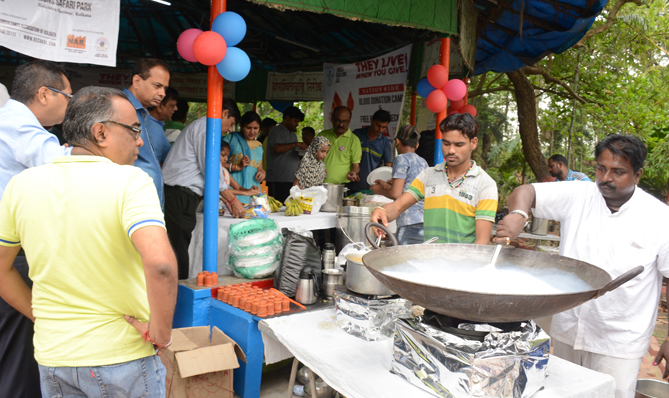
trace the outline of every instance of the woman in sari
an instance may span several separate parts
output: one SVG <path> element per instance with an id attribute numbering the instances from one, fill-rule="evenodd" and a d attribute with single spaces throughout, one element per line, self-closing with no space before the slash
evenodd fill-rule
<path id="1" fill-rule="evenodd" d="M 260 130 L 260 125 L 261 121 L 260 117 L 256 112 L 250 111 L 243 115 L 240 122 L 241 128 L 241 132 L 232 132 L 222 139 L 229 144 L 231 148 L 229 159 L 229 170 L 233 179 L 238 182 L 241 188 L 252 189 L 254 186 L 259 187 L 260 183 L 265 180 L 265 172 L 262 167 L 263 151 L 262 144 L 256 140 Z M 249 204 L 249 197 L 244 195 L 237 195 L 238 199 L 245 204 Z"/>

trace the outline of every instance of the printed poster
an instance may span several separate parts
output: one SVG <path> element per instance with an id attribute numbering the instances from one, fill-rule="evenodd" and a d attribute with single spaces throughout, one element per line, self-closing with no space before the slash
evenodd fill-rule
<path id="1" fill-rule="evenodd" d="M 59 0 L 0 0 L 0 45 L 22 54 L 41 59 L 61 62 L 94 64 L 115 67 L 120 17 L 120 0 L 91 0 L 81 1 Z"/>
<path id="2" fill-rule="evenodd" d="M 303 72 L 285 73 L 269 72 L 267 84 L 266 97 L 266 101 L 321 101 L 323 98 L 323 72 Z"/>
<path id="3" fill-rule="evenodd" d="M 402 110 L 410 61 L 411 45 L 410 45 L 376 58 L 351 64 L 340 64 L 324 63 L 324 91 L 325 129 L 332 128 L 331 118 L 333 110 L 339 106 L 347 106 L 352 112 L 352 118 L 349 127 L 352 131 L 358 128 L 369 126 L 371 117 L 377 110 L 382 109 L 389 111 L 392 117 L 387 130 L 384 134 L 391 137 L 395 136 Z"/>

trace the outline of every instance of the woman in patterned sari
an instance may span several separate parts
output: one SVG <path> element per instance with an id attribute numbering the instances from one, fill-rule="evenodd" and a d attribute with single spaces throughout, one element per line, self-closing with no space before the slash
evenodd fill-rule
<path id="1" fill-rule="evenodd" d="M 265 172 L 262 167 L 263 151 L 262 144 L 256 140 L 259 133 L 261 120 L 259 115 L 255 112 L 251 111 L 243 115 L 240 122 L 241 128 L 241 132 L 233 132 L 222 139 L 229 144 L 231 148 L 229 159 L 229 169 L 233 179 L 239 183 L 242 188 L 252 189 L 254 185 L 260 187 L 260 183 L 265 179 Z M 237 197 L 243 204 L 249 204 L 249 196 L 238 195 Z"/>

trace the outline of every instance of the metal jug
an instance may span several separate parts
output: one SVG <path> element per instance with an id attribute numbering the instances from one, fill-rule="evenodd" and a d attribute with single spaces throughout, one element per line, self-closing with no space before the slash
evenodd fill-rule
<path id="1" fill-rule="evenodd" d="M 322 185 L 327 191 L 327 199 L 325 203 L 321 207 L 320 211 L 325 212 L 338 212 L 342 205 L 343 198 L 345 187 L 341 184 L 334 184 L 326 183 Z"/>
<path id="2" fill-rule="evenodd" d="M 305 266 L 300 273 L 299 279 L 295 296 L 295 300 L 301 304 L 306 305 L 315 304 L 318 294 L 317 290 L 318 286 L 315 275 L 311 266 Z"/>

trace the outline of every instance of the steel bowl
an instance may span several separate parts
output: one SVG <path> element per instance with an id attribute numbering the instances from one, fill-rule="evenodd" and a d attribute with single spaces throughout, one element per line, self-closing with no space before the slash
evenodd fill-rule
<path id="1" fill-rule="evenodd" d="M 664 398 L 669 397 L 669 383 L 660 380 L 648 379 L 638 379 L 637 382 L 636 389 L 635 398 Z"/>

